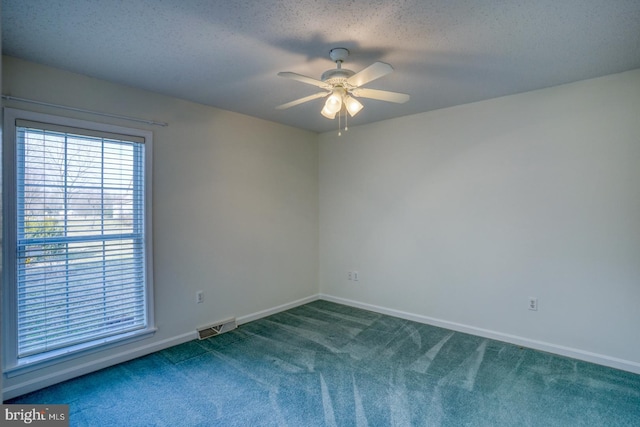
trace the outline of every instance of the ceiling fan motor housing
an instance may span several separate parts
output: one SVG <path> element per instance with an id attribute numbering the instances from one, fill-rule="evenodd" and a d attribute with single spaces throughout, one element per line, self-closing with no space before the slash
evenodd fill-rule
<path id="1" fill-rule="evenodd" d="M 345 48 L 334 48 L 330 50 L 330 57 L 336 64 L 336 69 L 328 70 L 322 74 L 321 79 L 324 82 L 336 86 L 344 86 L 348 78 L 355 74 L 355 72 L 351 70 L 341 68 L 341 64 L 349 55 L 349 50 Z"/>
<path id="2" fill-rule="evenodd" d="M 322 75 L 321 78 L 322 81 L 332 85 L 343 85 L 349 77 L 350 77 L 356 73 L 351 70 L 345 69 L 339 68 L 341 69 L 334 69 L 325 71 Z"/>

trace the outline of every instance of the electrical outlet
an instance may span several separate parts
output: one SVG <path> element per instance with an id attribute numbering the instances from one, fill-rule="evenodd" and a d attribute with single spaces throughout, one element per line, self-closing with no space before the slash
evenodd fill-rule
<path id="1" fill-rule="evenodd" d="M 349 280 L 353 280 L 353 272 L 349 271 L 347 274 L 348 281 Z"/>
<path id="2" fill-rule="evenodd" d="M 203 291 L 200 291 L 196 292 L 196 303 L 198 303 L 199 304 L 204 302 L 204 293 Z"/>
<path id="3" fill-rule="evenodd" d="M 538 299 L 535 297 L 529 297 L 529 300 L 528 309 L 533 311 L 537 311 L 538 309 Z"/>

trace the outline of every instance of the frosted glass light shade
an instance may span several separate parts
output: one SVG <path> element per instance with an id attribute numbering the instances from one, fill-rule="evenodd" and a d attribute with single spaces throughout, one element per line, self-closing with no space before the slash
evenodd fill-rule
<path id="1" fill-rule="evenodd" d="M 356 115 L 363 107 L 363 105 L 358 101 L 352 97 L 350 96 L 346 96 L 344 100 L 345 105 L 347 110 L 352 117 Z"/>
<path id="2" fill-rule="evenodd" d="M 334 114 L 340 111 L 342 107 L 342 94 L 335 90 L 327 99 L 325 103 L 324 110 L 325 108 L 329 114 Z"/>
<path id="3" fill-rule="evenodd" d="M 325 107 L 322 109 L 321 114 L 325 117 L 329 119 L 334 119 L 337 112 L 331 112 L 331 111 L 327 109 L 326 104 Z"/>

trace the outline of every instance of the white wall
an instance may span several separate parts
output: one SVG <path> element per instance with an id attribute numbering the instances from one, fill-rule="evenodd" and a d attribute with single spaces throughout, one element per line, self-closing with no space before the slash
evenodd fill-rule
<path id="1" fill-rule="evenodd" d="M 320 292 L 330 298 L 430 322 L 640 372 L 640 153 L 640 70 L 601 78 L 352 128 L 339 138 L 334 131 L 319 136 L 320 166 L 320 247 L 319 278 Z M 539 311 L 527 310 L 529 296 L 539 298 Z M 360 282 L 347 281 L 349 270 L 359 270 Z"/>
<path id="2" fill-rule="evenodd" d="M 153 226 L 156 334 L 153 338 L 98 355 L 75 360 L 57 367 L 4 380 L 5 398 L 57 381 L 64 376 L 73 374 L 194 338 L 196 328 L 232 316 L 247 320 L 276 308 L 317 295 L 318 223 L 318 196 L 317 183 L 318 163 L 316 134 L 237 114 L 73 74 L 4 56 L 3 94 L 94 110 L 168 122 L 169 127 L 155 127 L 15 102 L 5 102 L 6 106 L 153 130 L 154 135 Z M 199 290 L 205 291 L 205 303 L 195 305 L 195 294 Z"/>

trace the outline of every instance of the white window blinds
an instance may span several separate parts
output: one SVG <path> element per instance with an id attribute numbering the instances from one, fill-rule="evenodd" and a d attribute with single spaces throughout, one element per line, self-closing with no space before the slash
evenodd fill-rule
<path id="1" fill-rule="evenodd" d="M 16 256 L 17 306 L 17 357 L 20 358 L 147 328 L 147 313 L 145 275 L 145 146 L 143 138 L 20 120 L 16 120 L 16 140 L 17 252 Z"/>

